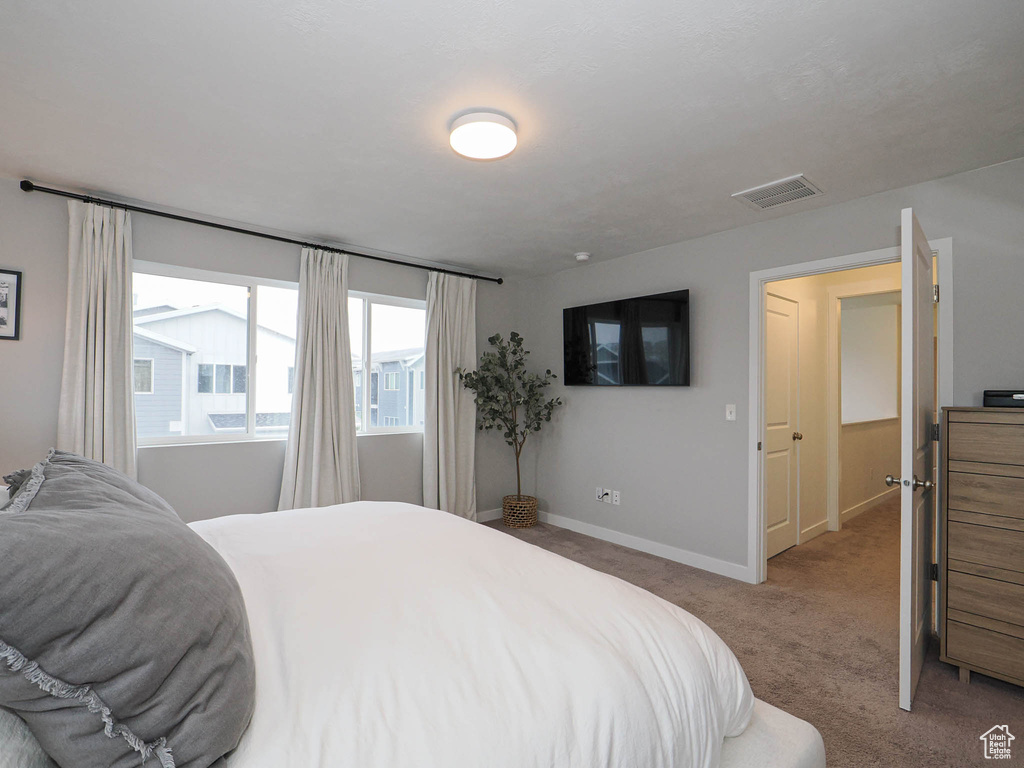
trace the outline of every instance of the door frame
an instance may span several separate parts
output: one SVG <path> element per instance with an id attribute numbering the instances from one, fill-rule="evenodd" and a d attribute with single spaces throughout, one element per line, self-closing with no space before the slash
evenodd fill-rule
<path id="1" fill-rule="evenodd" d="M 749 338 L 748 374 L 749 390 L 748 453 L 748 532 L 747 581 L 756 584 L 765 581 L 767 573 L 762 454 L 758 446 L 763 440 L 763 421 L 765 324 L 764 320 L 766 284 L 776 281 L 891 263 L 900 261 L 899 246 L 754 271 L 750 272 L 749 295 Z M 940 297 L 938 314 L 939 330 L 938 391 L 938 408 L 954 405 L 953 384 L 953 258 L 952 237 L 930 242 L 936 258 Z M 836 467 L 828 466 L 829 475 L 836 472 Z M 829 476 L 825 485 L 829 488 Z"/>

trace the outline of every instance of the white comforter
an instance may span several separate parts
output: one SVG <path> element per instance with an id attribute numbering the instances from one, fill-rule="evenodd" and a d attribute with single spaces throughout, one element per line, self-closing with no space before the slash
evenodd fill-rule
<path id="1" fill-rule="evenodd" d="M 228 768 L 640 768 L 717 766 L 724 736 L 738 735 L 749 722 L 754 700 L 745 675 L 731 651 L 706 625 L 681 609 L 641 589 L 488 528 L 436 511 L 400 503 L 361 502 L 340 506 L 202 521 L 192 526 L 223 555 L 236 574 L 247 605 L 256 658 L 257 702 L 253 720 Z"/>

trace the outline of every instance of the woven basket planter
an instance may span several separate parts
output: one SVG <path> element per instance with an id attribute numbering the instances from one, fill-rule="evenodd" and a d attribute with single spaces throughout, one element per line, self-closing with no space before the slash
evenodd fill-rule
<path id="1" fill-rule="evenodd" d="M 531 496 L 507 495 L 503 497 L 502 516 L 504 525 L 511 528 L 526 528 L 534 526 L 538 522 L 537 511 L 538 502 L 536 498 Z"/>

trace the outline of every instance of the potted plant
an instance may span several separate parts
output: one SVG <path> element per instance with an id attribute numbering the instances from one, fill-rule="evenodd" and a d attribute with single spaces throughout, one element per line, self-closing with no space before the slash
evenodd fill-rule
<path id="1" fill-rule="evenodd" d="M 467 372 L 461 368 L 455 369 L 465 387 L 474 392 L 480 430 L 501 429 L 507 444 L 513 448 L 516 462 L 517 494 L 503 496 L 503 522 L 507 527 L 524 528 L 537 523 L 537 498 L 522 494 L 520 462 L 523 447 L 530 434 L 540 431 L 543 423 L 550 421 L 553 410 L 563 402 L 558 398 L 546 399 L 544 391 L 556 376 L 548 369 L 542 376 L 526 371 L 526 358 L 530 351 L 523 349 L 523 338 L 513 330 L 506 342 L 499 333 L 492 336 L 487 340 L 495 350 L 482 353 L 477 371 Z"/>

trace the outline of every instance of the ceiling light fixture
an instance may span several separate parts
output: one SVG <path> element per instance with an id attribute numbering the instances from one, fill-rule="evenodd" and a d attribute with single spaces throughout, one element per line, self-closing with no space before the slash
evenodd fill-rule
<path id="1" fill-rule="evenodd" d="M 516 125 L 511 119 L 498 113 L 490 111 L 479 111 L 462 115 L 451 123 L 450 144 L 453 150 L 464 157 L 481 160 L 490 160 L 505 157 L 517 147 Z"/>

